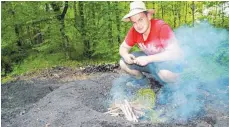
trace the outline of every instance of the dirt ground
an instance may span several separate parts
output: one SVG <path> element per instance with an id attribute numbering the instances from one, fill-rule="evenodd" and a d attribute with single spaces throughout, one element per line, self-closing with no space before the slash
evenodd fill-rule
<path id="1" fill-rule="evenodd" d="M 224 127 L 229 126 L 229 117 L 218 113 L 214 110 L 205 117 L 195 120 L 187 124 L 166 123 L 162 124 L 155 124 L 144 122 L 136 123 L 130 122 L 121 117 L 113 117 L 103 113 L 107 111 L 107 101 L 110 90 L 112 86 L 112 81 L 120 75 L 119 71 L 100 72 L 88 73 L 81 70 L 59 67 L 45 71 L 37 76 L 33 76 L 30 74 L 22 76 L 15 81 L 1 85 L 2 95 L 1 124 L 2 127 L 134 127 L 165 126 L 185 126 L 209 127 L 213 126 Z"/>

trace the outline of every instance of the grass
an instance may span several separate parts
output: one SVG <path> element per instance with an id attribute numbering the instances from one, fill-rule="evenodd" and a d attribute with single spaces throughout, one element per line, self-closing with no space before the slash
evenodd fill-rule
<path id="1" fill-rule="evenodd" d="M 53 67 L 59 66 L 66 67 L 77 68 L 86 66 L 91 65 L 97 65 L 111 63 L 115 63 L 114 61 L 110 60 L 83 60 L 79 61 L 75 60 L 65 60 L 64 55 L 60 53 L 55 53 L 57 54 L 46 55 L 46 56 L 41 54 L 37 56 L 31 56 L 27 58 L 19 65 L 14 65 L 14 71 L 10 73 L 5 77 L 2 77 L 1 80 L 2 84 L 16 79 L 14 77 L 22 75 L 31 73 L 38 74 L 44 70 L 46 69 L 50 69 Z"/>
<path id="2" fill-rule="evenodd" d="M 10 81 L 15 80 L 12 76 L 5 76 L 7 77 L 2 77 L 1 80 L 2 85 L 3 84 Z"/>

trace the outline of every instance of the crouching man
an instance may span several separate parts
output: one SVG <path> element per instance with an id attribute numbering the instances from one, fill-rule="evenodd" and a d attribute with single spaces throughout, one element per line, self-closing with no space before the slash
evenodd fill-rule
<path id="1" fill-rule="evenodd" d="M 121 69 L 130 74 L 134 76 L 136 80 L 130 81 L 130 85 L 138 85 L 143 86 L 149 84 L 149 80 L 144 76 L 142 72 L 146 72 L 151 74 L 157 80 L 162 83 L 170 83 L 174 82 L 178 79 L 179 75 L 176 71 L 177 71 L 177 65 L 176 61 L 180 59 L 182 55 L 181 51 L 174 34 L 172 30 L 168 24 L 161 20 L 151 18 L 152 14 L 154 14 L 154 9 L 146 9 L 145 4 L 139 1 L 135 1 L 130 4 L 130 10 L 128 14 L 124 16 L 122 20 L 126 22 L 131 22 L 132 26 L 126 36 L 122 44 L 120 45 L 119 52 L 122 58 L 120 62 Z M 130 49 L 136 44 L 141 51 L 130 53 Z"/>

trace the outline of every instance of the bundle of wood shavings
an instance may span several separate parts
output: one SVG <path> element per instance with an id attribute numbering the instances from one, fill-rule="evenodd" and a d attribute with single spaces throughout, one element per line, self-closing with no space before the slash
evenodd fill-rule
<path id="1" fill-rule="evenodd" d="M 116 102 L 112 104 L 110 108 L 108 108 L 108 111 L 104 113 L 106 114 L 110 114 L 112 116 L 122 116 L 124 115 L 127 120 L 130 121 L 134 122 L 138 122 L 138 118 L 140 118 L 140 117 L 145 115 L 145 113 L 143 111 L 146 109 L 150 109 L 150 107 L 145 106 L 141 104 L 137 101 L 133 102 L 129 102 L 126 100 L 124 100 L 124 101 L 120 103 L 120 102 L 118 103 Z"/>

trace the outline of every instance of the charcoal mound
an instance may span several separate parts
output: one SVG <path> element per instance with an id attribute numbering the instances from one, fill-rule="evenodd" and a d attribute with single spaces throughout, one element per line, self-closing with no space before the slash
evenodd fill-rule
<path id="1" fill-rule="evenodd" d="M 112 81 L 120 76 L 116 73 L 104 73 L 88 79 L 73 81 L 57 85 L 53 85 L 52 91 L 48 86 L 51 82 L 40 83 L 38 82 L 21 83 L 21 87 L 24 86 L 23 89 L 19 89 L 19 87 L 10 86 L 12 91 L 6 91 L 3 96 L 2 104 L 3 104 L 2 110 L 3 112 L 2 127 L 46 127 L 44 126 L 52 127 L 91 127 L 89 126 L 96 127 L 149 127 L 153 126 L 158 127 L 162 127 L 166 126 L 171 127 L 195 127 L 228 126 L 229 124 L 229 119 L 228 114 L 219 114 L 216 110 L 212 110 L 204 117 L 195 119 L 187 123 L 165 123 L 155 124 L 147 122 L 142 122 L 136 123 L 130 122 L 126 120 L 122 117 L 113 117 L 107 114 L 103 113 L 107 111 L 107 103 L 109 96 L 110 89 L 112 88 Z M 27 110 L 22 113 L 15 113 L 18 114 L 14 116 L 10 113 L 4 112 L 8 109 L 10 110 L 11 105 L 15 105 L 12 109 L 24 108 Z M 32 101 L 25 103 L 28 97 L 40 97 Z M 8 104 L 10 98 L 16 98 Z M 2 90 L 10 89 L 4 86 Z M 29 84 L 34 86 L 32 87 L 28 87 Z M 8 115 L 7 119 L 3 117 Z M 6 92 L 11 93 L 9 96 Z M 42 87 L 44 89 L 37 90 Z M 20 94 L 16 92 L 21 91 Z"/>

